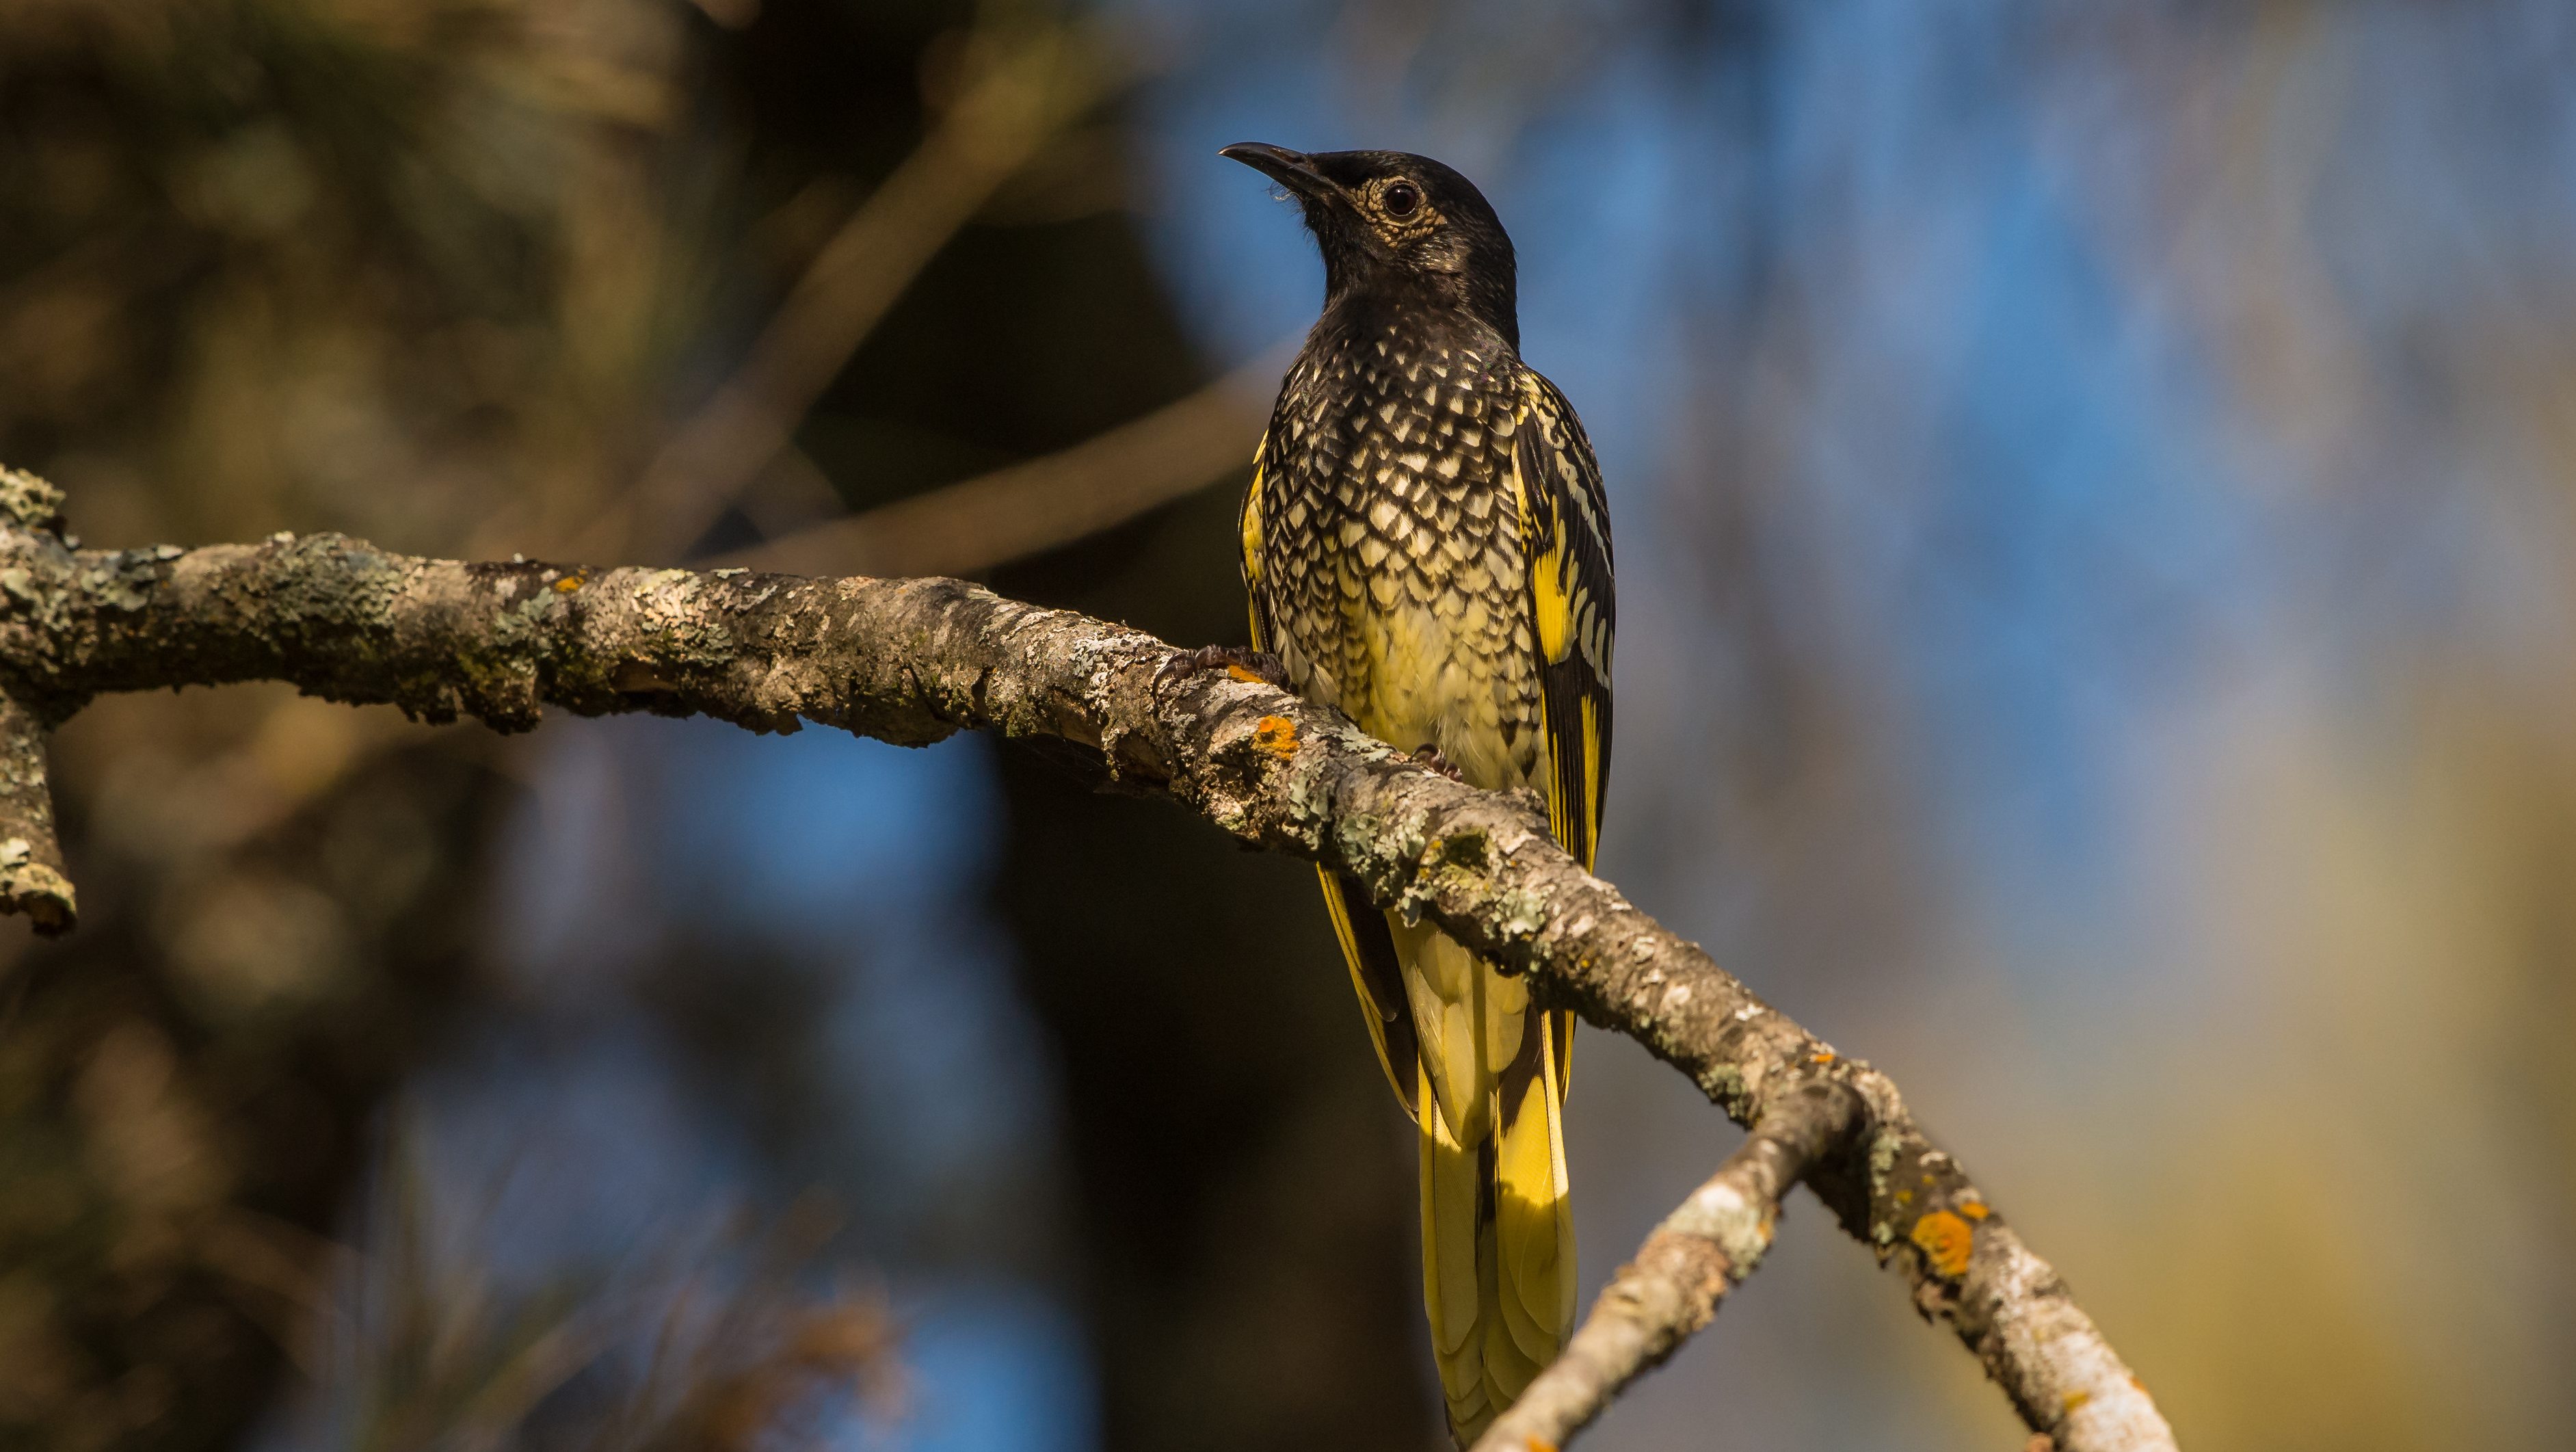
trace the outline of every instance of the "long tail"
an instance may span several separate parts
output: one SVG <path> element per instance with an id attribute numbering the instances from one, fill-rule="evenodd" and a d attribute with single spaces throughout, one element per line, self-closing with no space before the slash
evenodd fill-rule
<path id="1" fill-rule="evenodd" d="M 1561 1349 L 1572 1328 L 1575 1308 L 1575 1255 L 1560 1115 L 1569 1019 L 1532 1009 L 1523 983 L 1503 976 L 1428 926 L 1411 928 L 1390 920 L 1420 1043 L 1418 1090 L 1425 1299 L 1452 1434 L 1461 1447 L 1469 1445 Z"/>

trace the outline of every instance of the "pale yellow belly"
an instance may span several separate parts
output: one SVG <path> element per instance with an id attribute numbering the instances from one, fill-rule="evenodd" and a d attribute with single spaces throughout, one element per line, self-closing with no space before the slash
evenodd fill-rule
<path id="1" fill-rule="evenodd" d="M 1352 621 L 1367 673 L 1367 689 L 1343 693 L 1355 725 L 1408 752 L 1433 744 L 1470 784 L 1490 790 L 1526 785 L 1544 765 L 1524 766 L 1514 758 L 1528 754 L 1530 732 L 1522 731 L 1517 745 L 1507 741 L 1503 723 L 1516 698 L 1499 676 L 1498 663 L 1481 653 L 1481 633 L 1465 635 L 1429 608 L 1404 602 L 1389 610 L 1371 610 Z"/>

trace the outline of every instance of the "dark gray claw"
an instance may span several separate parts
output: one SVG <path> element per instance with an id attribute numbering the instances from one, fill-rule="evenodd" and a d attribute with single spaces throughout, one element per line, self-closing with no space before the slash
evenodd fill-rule
<path id="1" fill-rule="evenodd" d="M 1436 772 L 1454 782 L 1464 784 L 1463 775 L 1459 769 L 1449 763 L 1435 744 L 1425 744 L 1411 754 L 1411 760 Z"/>

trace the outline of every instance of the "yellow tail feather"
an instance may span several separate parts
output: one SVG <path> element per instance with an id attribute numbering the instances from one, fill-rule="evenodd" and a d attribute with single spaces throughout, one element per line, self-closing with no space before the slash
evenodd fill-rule
<path id="1" fill-rule="evenodd" d="M 1526 993 L 1445 938 L 1395 927 L 1422 1042 L 1417 1085 L 1425 1299 L 1452 1435 L 1462 1447 L 1471 1443 L 1561 1349 L 1574 1324 L 1575 1257 L 1560 1113 L 1560 1025 L 1529 1025 Z M 1533 1052 L 1507 1052 L 1526 1043 Z"/>
<path id="2" fill-rule="evenodd" d="M 1571 1327 L 1574 1311 L 1574 1246 L 1558 1099 L 1551 1072 L 1531 1076 L 1519 1088 L 1522 1104 L 1497 1115 L 1508 1124 L 1499 1137 L 1496 1158 L 1496 1211 L 1501 1308 L 1521 1350 L 1540 1366 L 1555 1357 Z M 1552 1061 L 1552 1042 L 1543 1057 Z"/>

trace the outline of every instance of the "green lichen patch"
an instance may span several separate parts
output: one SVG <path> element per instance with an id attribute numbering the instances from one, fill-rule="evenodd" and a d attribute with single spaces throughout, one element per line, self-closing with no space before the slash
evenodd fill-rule
<path id="1" fill-rule="evenodd" d="M 0 467 L 0 518 L 25 529 L 59 533 L 63 525 L 62 507 L 66 498 L 60 489 L 38 476 L 23 470 Z"/>

